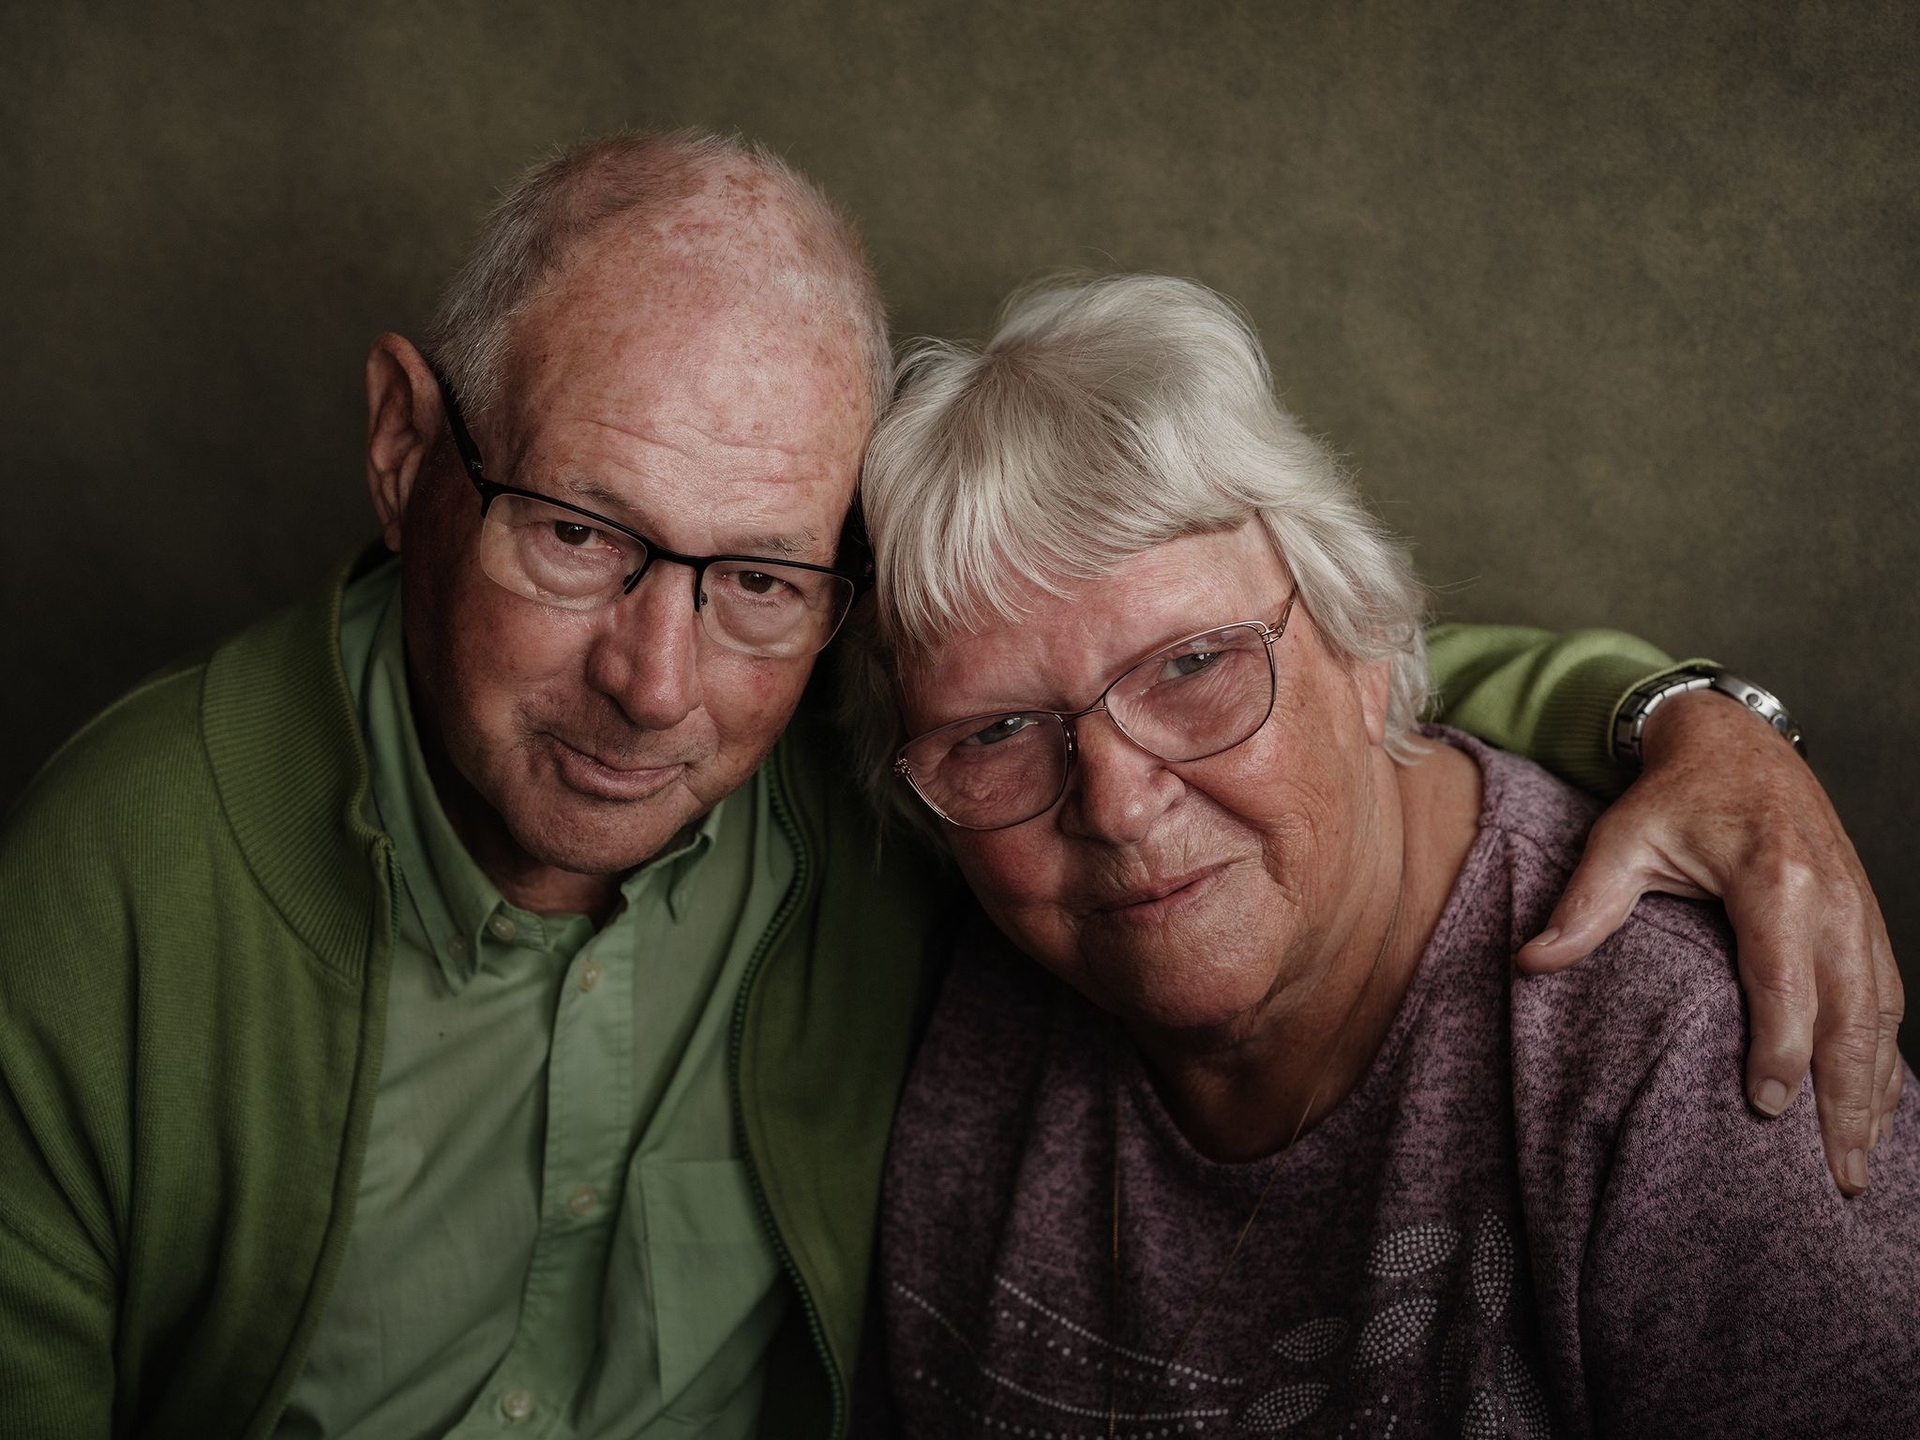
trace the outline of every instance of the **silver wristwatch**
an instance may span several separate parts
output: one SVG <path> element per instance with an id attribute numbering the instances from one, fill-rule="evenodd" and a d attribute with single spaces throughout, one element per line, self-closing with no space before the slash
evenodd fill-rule
<path id="1" fill-rule="evenodd" d="M 1717 667 L 1700 666 L 1653 678 L 1631 692 L 1618 708 L 1613 735 L 1614 758 L 1640 765 L 1642 736 L 1649 717 L 1662 704 L 1675 695 L 1712 688 L 1742 704 L 1783 736 L 1804 758 L 1806 749 L 1801 731 L 1779 699 L 1770 692 Z"/>

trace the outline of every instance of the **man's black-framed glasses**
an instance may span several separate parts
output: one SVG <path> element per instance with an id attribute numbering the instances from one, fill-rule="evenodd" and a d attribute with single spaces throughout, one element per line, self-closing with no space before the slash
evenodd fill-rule
<path id="1" fill-rule="evenodd" d="M 691 556 L 669 550 L 621 523 L 576 505 L 490 480 L 449 382 L 436 375 L 450 430 L 465 468 L 480 497 L 482 520 L 479 560 L 486 576 L 515 594 L 567 611 L 593 611 L 612 604 L 633 591 L 657 561 L 683 565 L 694 571 L 694 605 L 706 634 L 723 647 L 755 657 L 801 659 L 821 651 L 840 627 L 862 582 L 841 569 L 750 555 Z"/>
<path id="2" fill-rule="evenodd" d="M 1241 620 L 1184 638 L 1133 663 L 1088 708 L 1072 713 L 1038 710 L 974 716 L 947 724 L 910 740 L 898 753 L 893 769 L 936 814 L 957 828 L 982 831 L 1009 828 L 1048 812 L 1064 794 L 1076 756 L 1077 722 L 1102 711 L 1133 744 L 1164 761 L 1179 763 L 1209 758 L 1245 742 L 1261 729 L 1272 712 L 1277 688 L 1273 646 L 1284 633 L 1296 597 L 1290 595 L 1277 621 Z"/>

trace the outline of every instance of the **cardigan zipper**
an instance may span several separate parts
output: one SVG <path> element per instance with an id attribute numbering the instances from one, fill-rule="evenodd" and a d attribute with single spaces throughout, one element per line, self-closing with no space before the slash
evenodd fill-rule
<path id="1" fill-rule="evenodd" d="M 762 1226 L 798 1296 L 816 1352 L 827 1373 L 832 1400 L 831 1436 L 838 1438 L 846 1432 L 848 1403 L 841 1377 L 833 1361 L 819 1309 L 776 1222 L 764 1184 L 753 1155 L 746 1128 L 741 1066 L 748 1002 L 763 963 L 799 909 L 812 884 L 813 855 L 791 811 L 779 772 L 783 768 L 776 750 L 770 775 L 769 796 L 773 816 L 787 837 L 795 858 L 795 872 L 786 894 L 750 958 L 735 1004 L 730 1031 L 729 1062 L 733 1077 L 733 1108 L 736 1134 Z"/>

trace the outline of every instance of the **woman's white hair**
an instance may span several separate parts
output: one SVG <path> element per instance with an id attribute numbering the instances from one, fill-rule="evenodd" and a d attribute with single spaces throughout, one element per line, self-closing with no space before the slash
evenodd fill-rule
<path id="1" fill-rule="evenodd" d="M 1349 476 L 1276 400 L 1266 359 L 1250 324 L 1230 302 L 1195 282 L 1155 275 L 1050 281 L 1013 296 L 992 339 L 979 352 L 947 342 L 920 341 L 904 357 L 896 397 L 869 446 L 861 492 L 877 566 L 877 603 L 861 617 L 846 648 L 846 712 L 874 798 L 908 802 L 889 779 L 893 757 L 905 740 L 893 668 L 956 633 L 1021 620 L 1021 598 L 1035 588 L 1058 595 L 1176 537 L 1233 529 L 1256 517 L 1264 524 L 1322 634 L 1344 658 L 1389 665 L 1388 750 L 1404 761 L 1420 748 L 1413 730 L 1430 686 L 1422 633 L 1425 598 L 1405 551 L 1363 505 Z"/>

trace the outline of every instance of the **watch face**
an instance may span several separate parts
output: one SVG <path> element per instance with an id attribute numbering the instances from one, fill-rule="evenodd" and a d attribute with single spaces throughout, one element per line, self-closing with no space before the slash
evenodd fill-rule
<path id="1" fill-rule="evenodd" d="M 1714 689 L 1742 704 L 1787 740 L 1804 758 L 1805 748 L 1802 734 L 1781 701 L 1769 691 L 1721 670 L 1711 671 L 1709 682 Z"/>

